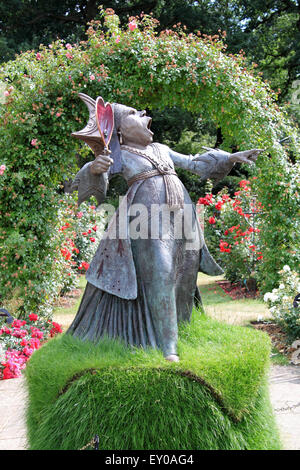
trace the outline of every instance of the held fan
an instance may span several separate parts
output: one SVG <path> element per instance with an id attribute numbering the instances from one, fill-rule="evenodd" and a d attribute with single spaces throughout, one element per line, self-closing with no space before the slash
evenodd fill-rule
<path id="1" fill-rule="evenodd" d="M 108 146 L 110 142 L 112 136 L 114 125 L 114 116 L 112 107 L 110 103 L 105 104 L 103 98 L 99 96 L 96 100 L 95 108 L 96 121 L 99 132 L 104 145 L 105 150 L 108 150 Z"/>

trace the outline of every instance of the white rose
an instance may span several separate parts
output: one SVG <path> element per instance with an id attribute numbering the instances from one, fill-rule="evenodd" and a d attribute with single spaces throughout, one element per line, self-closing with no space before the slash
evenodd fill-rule
<path id="1" fill-rule="evenodd" d="M 283 268 L 283 271 L 287 272 L 290 271 L 290 267 L 287 265 L 286 264 Z"/>
<path id="2" fill-rule="evenodd" d="M 285 287 L 285 285 L 281 283 L 279 286 L 279 289 L 284 289 Z"/>
<path id="3" fill-rule="evenodd" d="M 278 300 L 278 297 L 275 293 L 271 293 L 271 294 L 270 298 L 271 302 L 276 302 L 274 301 Z"/>

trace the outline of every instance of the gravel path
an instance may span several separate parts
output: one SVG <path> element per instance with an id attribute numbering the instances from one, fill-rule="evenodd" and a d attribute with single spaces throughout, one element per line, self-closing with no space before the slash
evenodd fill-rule
<path id="1" fill-rule="evenodd" d="M 289 450 L 300 450 L 300 367 L 292 366 L 272 366 L 270 373 L 270 395 L 272 404 L 275 411 L 277 421 L 281 434 L 284 449 Z M 0 400 L 1 404 L 0 423 L 0 450 L 22 450 L 26 449 L 26 430 L 25 423 L 26 393 L 25 378 L 15 379 L 0 381 Z"/>

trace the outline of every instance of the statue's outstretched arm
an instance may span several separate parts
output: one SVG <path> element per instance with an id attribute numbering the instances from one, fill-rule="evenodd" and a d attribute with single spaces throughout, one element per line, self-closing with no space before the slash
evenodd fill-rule
<path id="1" fill-rule="evenodd" d="M 176 167 L 182 168 L 190 171 L 200 176 L 202 180 L 211 179 L 217 182 L 224 178 L 231 170 L 236 162 L 251 164 L 255 163 L 257 156 L 264 150 L 258 149 L 254 149 L 247 151 L 231 154 L 225 151 L 217 149 L 208 149 L 206 153 L 187 156 L 173 151 L 174 150 L 169 149 L 169 153 Z"/>

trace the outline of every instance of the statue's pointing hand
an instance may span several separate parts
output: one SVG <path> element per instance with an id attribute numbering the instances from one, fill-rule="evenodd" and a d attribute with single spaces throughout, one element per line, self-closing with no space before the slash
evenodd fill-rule
<path id="1" fill-rule="evenodd" d="M 255 163 L 257 159 L 258 155 L 264 151 L 263 149 L 250 149 L 252 150 L 248 150 L 234 153 L 229 156 L 229 160 L 232 162 L 247 163 L 245 164 L 251 165 Z"/>
<path id="2" fill-rule="evenodd" d="M 98 155 L 92 163 L 90 169 L 93 174 L 101 174 L 107 172 L 113 161 L 109 156 L 111 152 L 109 150 L 105 150 L 105 153 Z"/>

